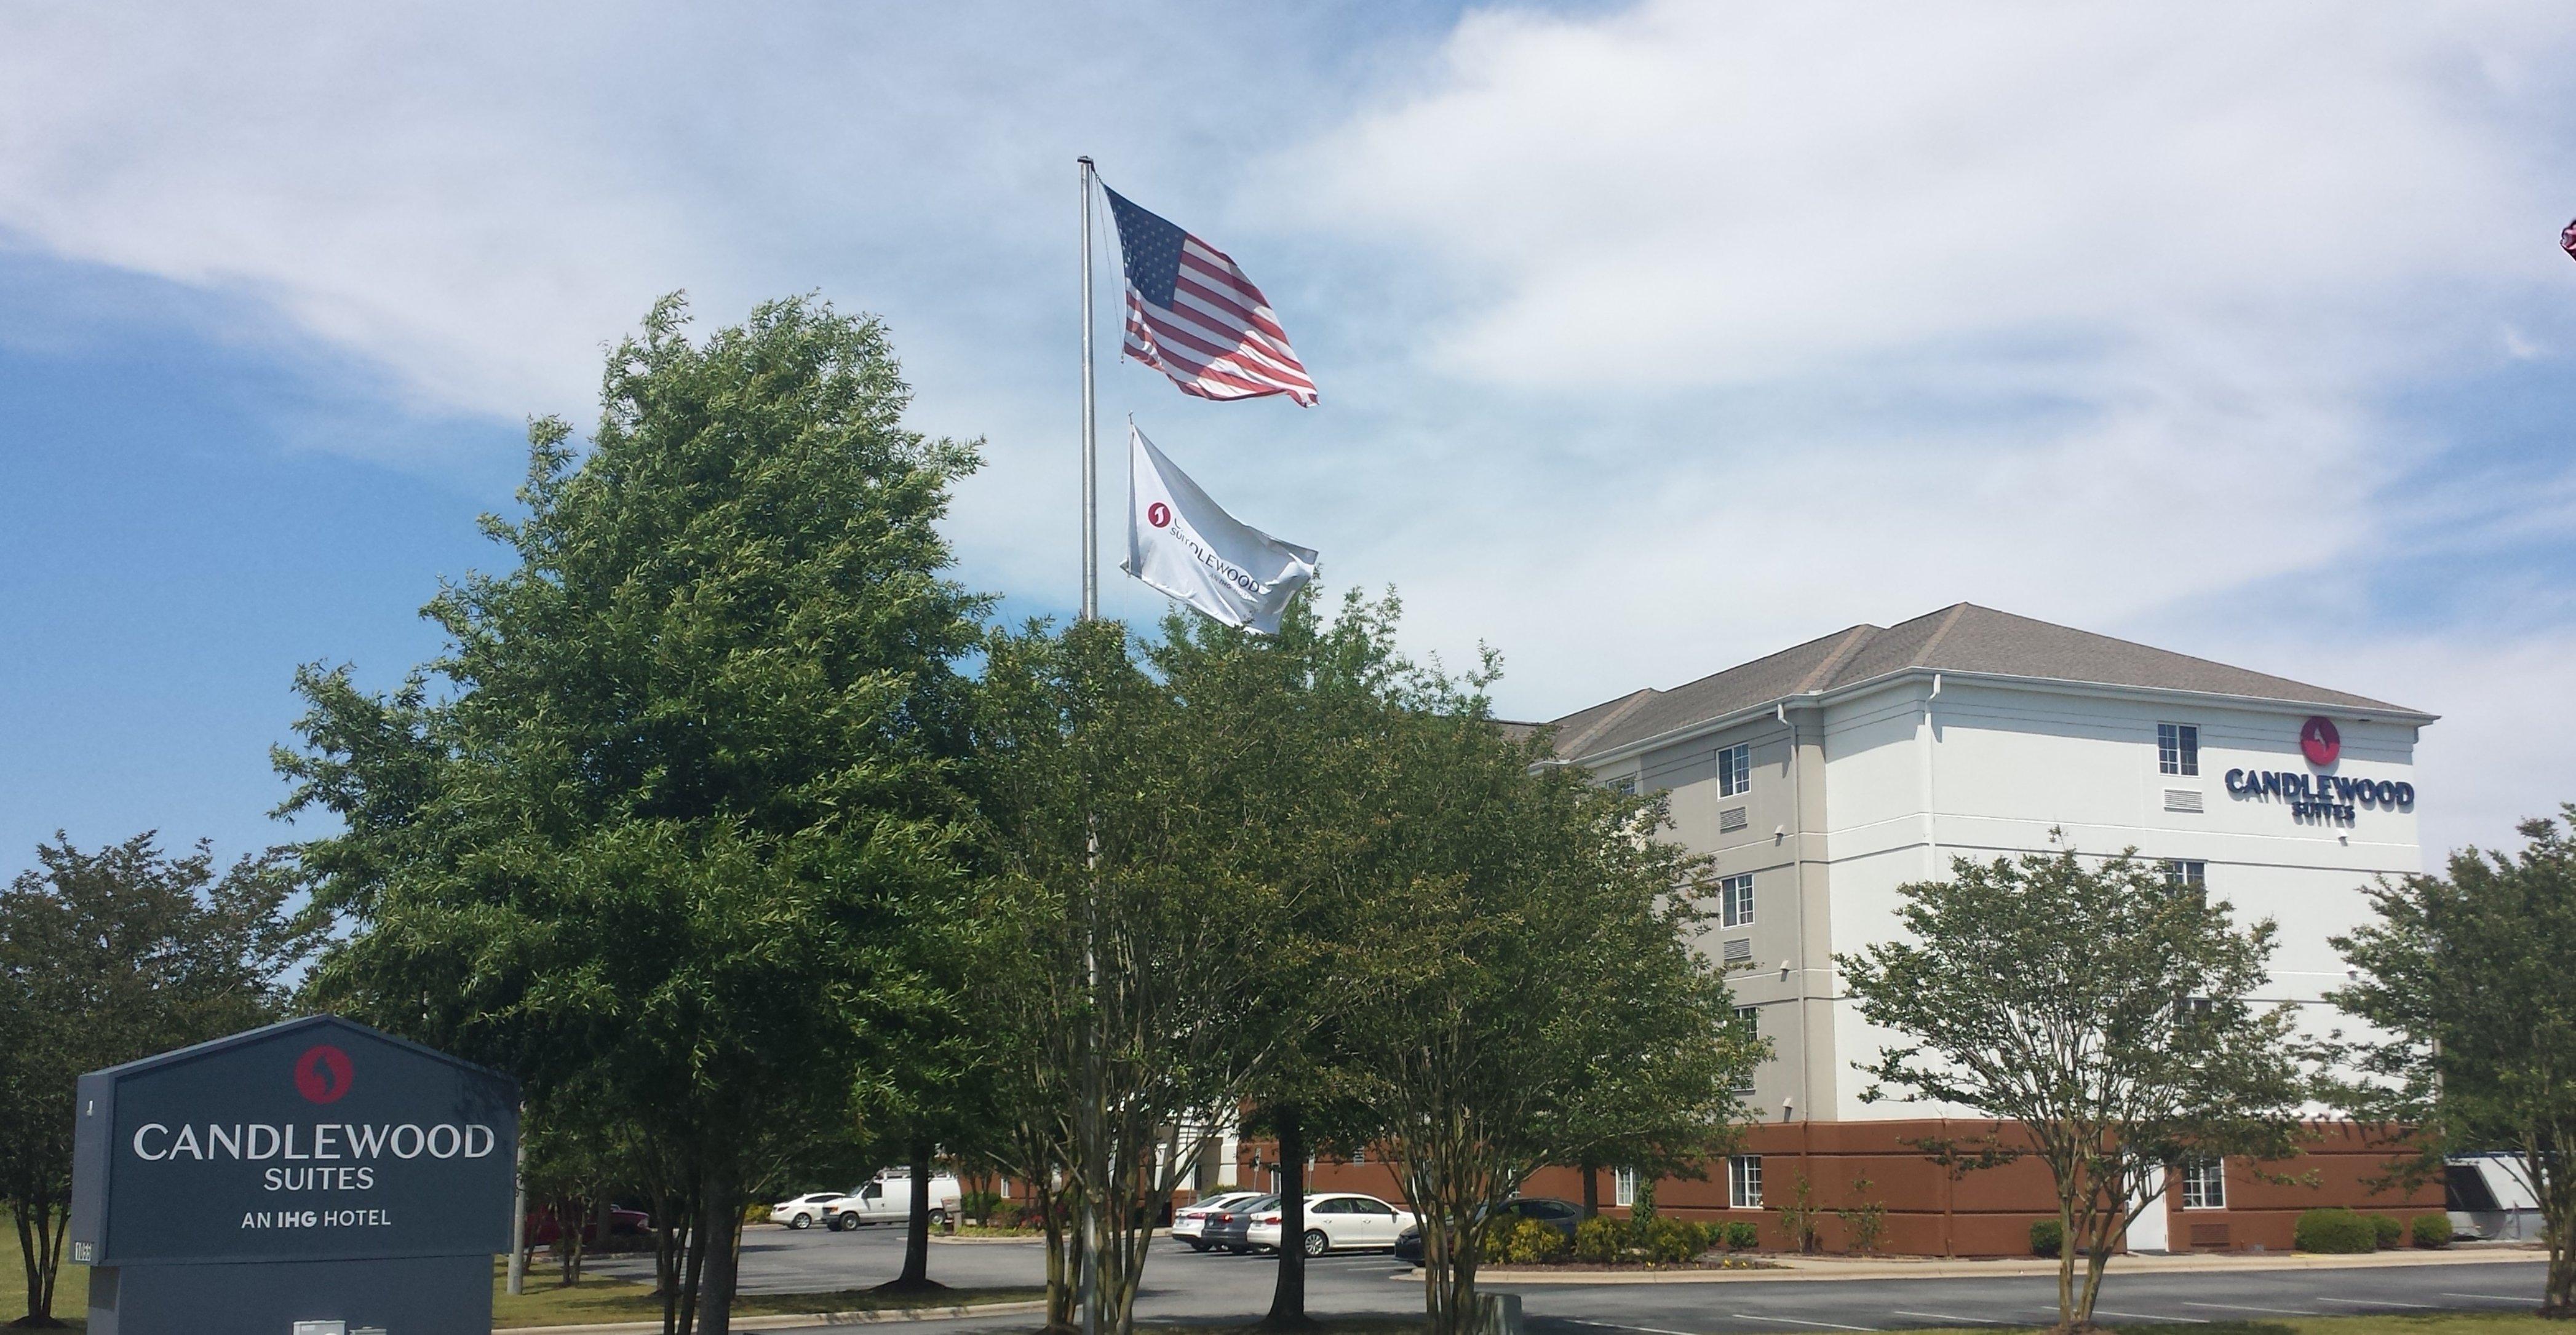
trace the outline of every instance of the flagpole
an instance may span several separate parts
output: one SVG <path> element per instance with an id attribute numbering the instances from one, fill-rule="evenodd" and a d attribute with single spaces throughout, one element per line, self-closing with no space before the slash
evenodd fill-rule
<path id="1" fill-rule="evenodd" d="M 1093 872 L 1085 905 L 1085 982 L 1087 993 L 1081 1037 L 1082 1072 L 1078 1124 L 1079 1153 L 1089 1180 L 1082 1194 L 1083 1216 L 1080 1222 L 1083 1245 L 1079 1282 L 1083 1335 L 1100 1335 L 1102 1298 L 1101 1248 L 1105 1240 L 1103 1213 L 1108 1186 L 1108 1167 L 1103 1140 L 1103 1082 L 1100 1067 L 1098 929 L 1097 828 L 1087 831 L 1086 861 Z M 1082 418 L 1082 621 L 1097 620 L 1097 454 L 1094 380 L 1091 211 L 1094 162 L 1087 156 L 1079 157 L 1081 190 Z"/>
<path id="2" fill-rule="evenodd" d="M 1095 172 L 1093 160 L 1085 156 L 1078 159 L 1080 168 L 1082 253 L 1080 271 L 1082 319 L 1081 343 L 1082 461 L 1082 585 L 1080 620 L 1097 619 L 1097 452 L 1094 377 L 1091 200 Z"/>

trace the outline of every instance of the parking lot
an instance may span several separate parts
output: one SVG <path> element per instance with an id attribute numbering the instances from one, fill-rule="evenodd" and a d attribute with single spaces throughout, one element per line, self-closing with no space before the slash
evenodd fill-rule
<path id="1" fill-rule="evenodd" d="M 1711 1284 L 1529 1284 L 1502 1286 L 1522 1295 L 1532 1329 L 1555 1335 L 1719 1335 L 1723 1332 L 1867 1331 L 1949 1326 L 2045 1326 L 2054 1315 L 2054 1278 L 2042 1274 L 1934 1278 L 1752 1281 Z M 2108 1321 L 2190 1324 L 2312 1316 L 2463 1310 L 2528 1310 L 2537 1304 L 2544 1266 L 2533 1262 L 2223 1272 L 2121 1273 L 2116 1263 L 2105 1285 L 2100 1314 Z M 756 1226 L 745 1233 L 743 1275 L 747 1291 L 786 1292 L 861 1287 L 894 1278 L 903 1259 L 901 1230 L 879 1226 L 839 1234 Z M 1193 1253 L 1177 1242 L 1159 1241 L 1147 1267 L 1138 1309 L 1141 1320 L 1205 1322 L 1256 1318 L 1267 1309 L 1275 1271 L 1273 1257 Z M 1309 1263 L 1308 1303 L 1317 1314 L 1418 1314 L 1421 1291 L 1389 1255 L 1334 1255 Z M 1034 1242 L 953 1242 L 933 1245 L 931 1277 L 958 1286 L 1042 1284 L 1044 1255 Z M 954 1330 L 1033 1327 L 1022 1314 L 931 1323 Z M 602 1258 L 597 1269 L 641 1276 L 650 1271 L 638 1258 Z"/>

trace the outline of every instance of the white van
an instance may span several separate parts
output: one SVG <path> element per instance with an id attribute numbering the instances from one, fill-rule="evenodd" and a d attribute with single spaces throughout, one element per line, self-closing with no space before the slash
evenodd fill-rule
<path id="1" fill-rule="evenodd" d="M 830 1202 L 824 1207 L 830 1228 L 836 1231 L 874 1224 L 907 1222 L 912 1205 L 913 1182 L 908 1172 L 890 1170 L 867 1182 L 854 1192 Z M 941 1172 L 930 1180 L 929 1221 L 935 1228 L 958 1216 L 961 1184 L 955 1175 Z"/>

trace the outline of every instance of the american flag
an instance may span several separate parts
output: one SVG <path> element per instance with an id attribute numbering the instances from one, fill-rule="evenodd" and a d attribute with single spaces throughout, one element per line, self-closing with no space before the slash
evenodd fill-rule
<path id="1" fill-rule="evenodd" d="M 1315 388 L 1263 295 L 1224 253 L 1166 220 L 1139 207 L 1104 185 L 1119 235 L 1126 280 L 1125 353 L 1169 376 L 1184 393 L 1217 401 L 1285 394 L 1304 407 L 1317 404 Z"/>

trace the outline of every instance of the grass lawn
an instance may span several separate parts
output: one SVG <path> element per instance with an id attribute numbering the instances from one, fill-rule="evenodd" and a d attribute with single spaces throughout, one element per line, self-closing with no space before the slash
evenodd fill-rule
<path id="1" fill-rule="evenodd" d="M 555 1285 L 552 1265 L 531 1266 L 524 1295 L 507 1295 L 505 1263 L 497 1257 L 494 1266 L 494 1324 L 497 1329 L 661 1319 L 662 1306 L 648 1285 L 593 1275 L 571 1289 Z M 1043 1288 L 958 1288 L 932 1294 L 889 1298 L 867 1289 L 784 1295 L 739 1295 L 733 1309 L 736 1315 L 797 1314 L 973 1305 L 1042 1299 Z"/>

